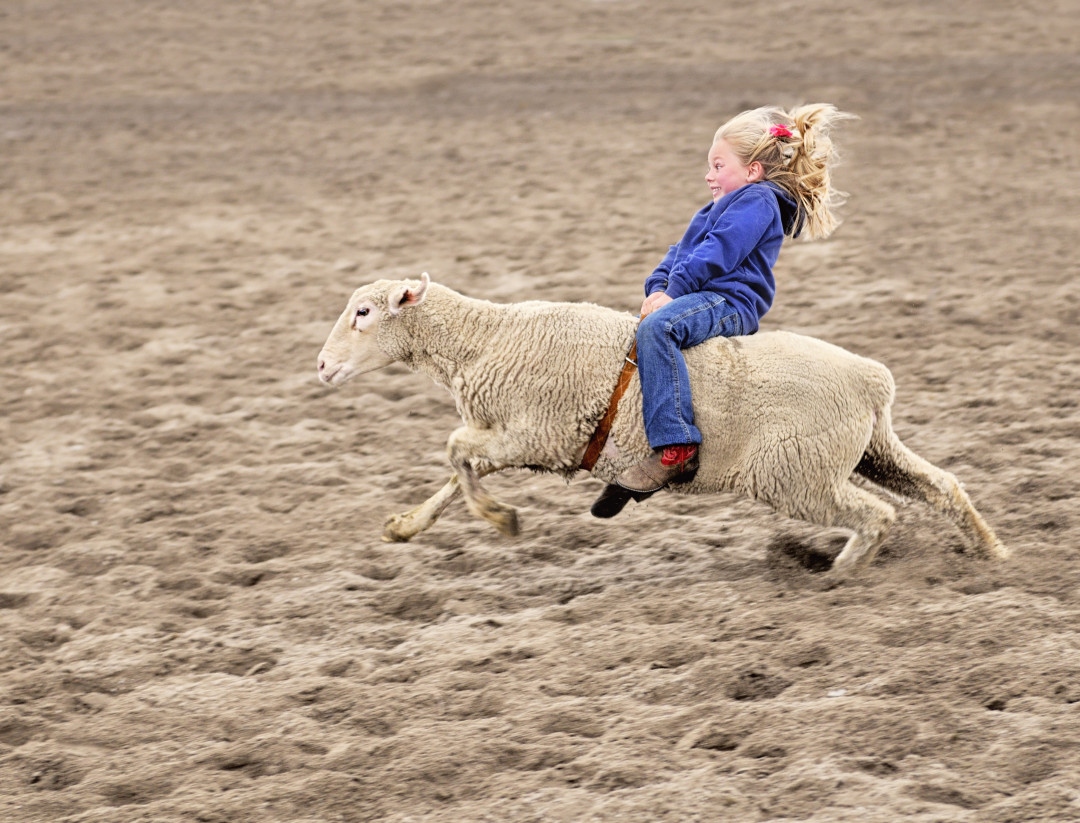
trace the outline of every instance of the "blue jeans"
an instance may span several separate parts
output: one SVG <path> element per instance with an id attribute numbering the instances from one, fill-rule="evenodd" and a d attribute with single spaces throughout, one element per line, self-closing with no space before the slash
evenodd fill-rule
<path id="1" fill-rule="evenodd" d="M 695 427 L 689 376 L 681 349 L 692 347 L 714 336 L 737 336 L 743 333 L 743 322 L 735 308 L 720 295 L 708 291 L 681 296 L 645 317 L 639 325 L 636 336 L 638 365 L 643 396 L 644 425 L 650 446 L 654 449 L 675 445 L 701 443 L 701 432 Z"/>

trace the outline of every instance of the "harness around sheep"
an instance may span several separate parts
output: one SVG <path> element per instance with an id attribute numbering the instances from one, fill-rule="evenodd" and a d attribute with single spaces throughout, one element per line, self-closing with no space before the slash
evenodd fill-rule
<path id="1" fill-rule="evenodd" d="M 539 468 L 572 476 L 581 467 L 588 443 L 605 414 L 637 322 L 632 316 L 592 304 L 535 301 L 501 304 L 470 298 L 430 281 L 425 273 L 419 281 L 378 281 L 355 291 L 319 354 L 318 371 L 322 381 L 335 386 L 397 361 L 424 373 L 452 393 L 464 424 L 448 437 L 448 454 L 453 473 L 438 492 L 418 507 L 387 519 L 384 540 L 408 540 L 431 526 L 458 495 L 463 494 L 469 510 L 509 536 L 519 532 L 516 510 L 492 497 L 480 482 L 485 475 L 508 468 Z M 956 478 L 908 450 L 892 430 L 893 379 L 884 365 L 816 339 L 786 332 L 768 332 L 740 338 L 714 338 L 685 352 L 695 403 L 695 421 L 703 434 L 698 475 L 672 491 L 681 495 L 731 491 L 766 503 L 784 515 L 852 532 L 833 566 L 839 573 L 871 561 L 897 514 L 890 504 L 851 481 L 856 474 L 891 492 L 924 502 L 952 521 L 973 550 L 987 557 L 1006 558 L 1009 552 L 974 508 Z M 641 419 L 640 382 L 632 372 L 591 474 L 608 482 L 650 452 Z"/>
<path id="2" fill-rule="evenodd" d="M 618 411 L 619 404 L 634 375 L 637 368 L 636 356 L 637 348 L 635 340 L 625 360 L 606 410 L 587 445 L 579 468 L 590 472 L 594 467 L 607 442 L 611 429 Z"/>

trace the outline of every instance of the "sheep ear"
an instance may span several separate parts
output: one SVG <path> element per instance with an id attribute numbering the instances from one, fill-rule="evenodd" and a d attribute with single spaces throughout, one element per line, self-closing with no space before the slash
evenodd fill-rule
<path id="1" fill-rule="evenodd" d="M 390 292 L 388 298 L 388 310 L 391 315 L 396 315 L 407 306 L 419 305 L 425 298 L 427 289 L 430 283 L 430 278 L 427 272 L 422 272 L 419 287 L 410 287 L 404 283 L 395 286 Z"/>

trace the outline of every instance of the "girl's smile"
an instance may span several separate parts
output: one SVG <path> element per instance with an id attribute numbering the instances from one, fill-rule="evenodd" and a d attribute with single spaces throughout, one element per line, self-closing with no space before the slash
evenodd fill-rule
<path id="1" fill-rule="evenodd" d="M 755 161 L 748 165 L 743 165 L 728 143 L 720 138 L 713 145 L 709 153 L 709 169 L 705 179 L 715 202 L 725 195 L 750 183 L 763 179 L 763 170 L 761 164 Z"/>

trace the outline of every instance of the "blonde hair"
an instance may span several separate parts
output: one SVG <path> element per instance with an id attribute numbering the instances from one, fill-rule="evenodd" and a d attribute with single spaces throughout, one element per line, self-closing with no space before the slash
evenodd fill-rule
<path id="1" fill-rule="evenodd" d="M 834 211 L 848 196 L 832 188 L 829 169 L 838 162 L 838 156 L 830 136 L 830 128 L 839 121 L 856 117 L 840 111 L 832 104 L 809 104 L 787 111 L 778 107 L 763 107 L 743 112 L 730 120 L 717 130 L 713 143 L 723 139 L 745 166 L 757 160 L 764 170 L 764 179 L 780 186 L 794 198 L 798 208 L 798 216 L 789 233 L 797 237 L 801 231 L 808 240 L 828 237 L 839 223 Z"/>

